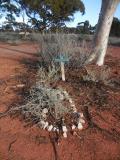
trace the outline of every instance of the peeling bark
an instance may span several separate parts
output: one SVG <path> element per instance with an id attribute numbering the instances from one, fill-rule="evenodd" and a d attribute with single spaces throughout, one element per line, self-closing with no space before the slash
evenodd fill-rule
<path id="1" fill-rule="evenodd" d="M 93 49 L 91 54 L 87 60 L 86 63 L 89 63 L 95 59 L 96 59 L 96 63 L 98 66 L 102 66 L 104 63 L 104 56 L 105 58 L 108 43 L 109 35 L 113 19 L 115 11 L 120 1 L 120 0 L 102 0 L 102 4 L 100 14 L 99 13 L 99 18 L 97 28 L 94 36 L 93 43 Z"/>

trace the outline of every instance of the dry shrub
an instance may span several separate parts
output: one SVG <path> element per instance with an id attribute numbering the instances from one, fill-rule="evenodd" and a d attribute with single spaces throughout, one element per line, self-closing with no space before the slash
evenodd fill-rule
<path id="1" fill-rule="evenodd" d="M 108 82 L 108 80 L 110 76 L 110 68 L 106 67 L 108 66 L 98 67 L 94 65 L 92 66 L 93 65 L 86 67 L 85 66 L 86 71 L 86 75 L 83 76 L 83 80 L 86 81 L 100 82 L 104 82 L 102 83 L 107 84 Z"/>
<path id="2" fill-rule="evenodd" d="M 43 34 L 36 35 L 35 33 L 34 38 L 35 39 L 38 41 L 39 45 L 39 52 L 42 64 L 44 66 L 47 68 L 49 66 L 54 63 L 54 65 L 58 66 L 57 65 L 56 61 L 55 63 L 55 58 L 57 58 L 61 55 L 66 58 L 69 59 L 69 63 L 67 63 L 69 67 L 78 67 L 83 65 L 83 64 L 90 52 L 90 48 L 88 43 L 84 40 L 79 40 L 79 36 L 77 35 L 72 34 L 68 34 L 56 33 L 57 34 L 47 33 L 48 34 L 43 33 Z"/>
<path id="3" fill-rule="evenodd" d="M 59 79 L 60 78 L 58 73 L 59 71 L 59 67 L 56 67 L 53 63 L 52 66 L 48 66 L 48 67 L 47 71 L 46 68 L 42 67 L 43 66 L 39 67 L 37 74 L 37 85 L 39 82 L 40 86 L 41 84 L 45 85 L 50 86 L 50 84 L 52 84 L 56 83 Z"/>
<path id="4" fill-rule="evenodd" d="M 76 68 L 82 67 L 84 64 L 84 63 L 90 54 L 91 50 L 91 44 L 85 40 L 77 41 L 79 40 L 77 40 L 74 45 L 73 52 L 71 55 L 72 55 L 70 60 L 69 67 Z"/>
<path id="5" fill-rule="evenodd" d="M 46 122 L 55 127 L 60 129 L 63 124 L 63 118 L 64 120 L 64 125 L 68 126 L 68 127 L 72 126 L 74 115 L 75 109 L 76 111 L 75 105 L 69 94 L 67 92 L 60 88 L 54 89 L 44 85 L 36 84 L 37 85 L 30 90 L 30 96 L 29 96 L 27 101 L 24 105 L 14 108 L 13 111 L 20 111 L 24 116 L 26 120 L 31 121 L 34 125 L 34 123 L 38 125 L 39 127 L 44 128 L 44 126 L 42 123 L 42 122 Z M 67 117 L 72 117 L 68 121 Z M 43 112 L 46 111 L 46 113 Z M 76 122 L 77 124 L 77 121 Z"/>
<path id="6" fill-rule="evenodd" d="M 45 119 L 45 117 L 43 117 L 42 112 L 43 109 L 46 108 L 49 110 L 49 114 L 51 114 L 54 118 L 55 120 L 58 119 L 62 118 L 62 116 L 70 111 L 70 109 L 69 105 L 65 107 L 63 107 L 63 100 L 67 99 L 66 98 L 62 89 L 54 89 L 47 87 L 46 87 L 42 85 L 37 85 L 31 89 L 30 94 L 30 99 L 27 104 L 26 104 L 22 106 L 21 107 L 23 114 L 25 113 L 35 116 L 39 121 L 43 119 Z"/>

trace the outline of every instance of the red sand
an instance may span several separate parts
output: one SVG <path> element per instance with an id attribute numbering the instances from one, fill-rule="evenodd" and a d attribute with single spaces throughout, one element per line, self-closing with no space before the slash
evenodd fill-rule
<path id="1" fill-rule="evenodd" d="M 119 92 L 112 92 L 112 90 L 109 94 L 109 102 L 107 102 L 107 106 L 112 106 L 108 109 L 99 109 L 96 107 L 88 107 L 89 116 L 87 120 L 91 120 L 94 126 L 86 128 L 82 131 L 76 136 L 68 135 L 70 136 L 66 139 L 61 138 L 59 146 L 56 144 L 54 135 L 50 134 L 46 131 L 43 131 L 36 127 L 25 127 L 25 122 L 17 117 L 13 118 L 8 115 L 4 117 L 0 118 L 0 160 L 119 160 L 120 158 L 120 111 L 118 106 L 115 109 L 114 105 L 120 105 L 120 96 Z M 24 83 L 27 77 L 27 82 L 29 82 L 34 76 L 33 72 L 29 69 L 29 73 L 27 66 L 22 62 L 29 61 L 33 62 L 37 58 L 35 54 L 36 50 L 36 46 L 30 43 L 22 44 L 17 46 L 13 46 L 4 43 L 0 43 L 0 113 L 7 111 L 11 104 L 21 101 L 21 96 L 18 94 L 20 89 L 22 93 L 22 89 L 12 87 L 18 84 Z M 85 94 L 86 89 L 78 86 L 76 87 L 76 83 L 67 82 L 67 84 L 59 83 L 62 85 L 75 97 L 78 106 L 85 102 Z M 118 67 L 112 64 L 116 64 L 115 60 L 120 59 L 120 47 L 112 47 L 108 50 L 111 56 L 106 57 L 108 58 L 107 63 L 111 62 L 115 72 L 119 73 Z M 81 89 L 83 91 L 83 95 L 79 93 Z M 88 92 L 92 91 L 89 88 Z"/>

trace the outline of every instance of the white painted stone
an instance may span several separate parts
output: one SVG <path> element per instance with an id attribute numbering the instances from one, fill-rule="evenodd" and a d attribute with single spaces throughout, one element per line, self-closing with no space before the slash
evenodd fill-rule
<path id="1" fill-rule="evenodd" d="M 67 132 L 68 131 L 66 126 L 62 126 L 62 128 L 63 132 Z"/>
<path id="2" fill-rule="evenodd" d="M 65 132 L 63 132 L 63 137 L 66 138 L 67 138 L 67 133 Z"/>
<path id="3" fill-rule="evenodd" d="M 72 125 L 72 130 L 73 130 L 77 127 L 75 125 Z"/>
<path id="4" fill-rule="evenodd" d="M 72 103 L 73 103 L 72 99 L 70 98 L 69 97 L 69 102 Z"/>
<path id="5" fill-rule="evenodd" d="M 81 123 L 79 121 L 78 125 L 78 129 L 81 130 L 83 129 L 83 127 Z"/>
<path id="6" fill-rule="evenodd" d="M 53 131 L 56 131 L 58 129 L 55 127 L 53 127 Z"/>
<path id="7" fill-rule="evenodd" d="M 41 120 L 40 123 L 40 125 L 43 129 L 45 125 L 45 121 Z"/>
<path id="8" fill-rule="evenodd" d="M 42 111 L 43 114 L 47 114 L 48 113 L 48 109 L 46 108 L 45 107 Z"/>
<path id="9" fill-rule="evenodd" d="M 48 126 L 48 130 L 49 132 L 53 129 L 53 125 L 49 125 L 51 126 Z"/>

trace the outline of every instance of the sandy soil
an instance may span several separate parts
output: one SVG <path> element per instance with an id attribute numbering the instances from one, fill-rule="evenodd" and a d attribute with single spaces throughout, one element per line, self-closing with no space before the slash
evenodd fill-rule
<path id="1" fill-rule="evenodd" d="M 8 115 L 0 118 L 0 160 L 119 160 L 120 158 L 120 92 L 118 84 L 112 88 L 101 84 L 85 83 L 80 82 L 79 70 L 75 70 L 67 73 L 67 79 L 68 79 L 66 83 L 59 81 L 58 84 L 65 88 L 74 98 L 79 110 L 83 111 L 86 118 L 87 126 L 82 132 L 78 132 L 76 136 L 69 134 L 69 137 L 66 139 L 60 138 L 59 146 L 56 142 L 56 135 L 50 134 L 46 131 L 43 131 L 38 128 L 34 126 L 30 127 L 26 125 L 25 121 L 23 120 L 21 116 L 17 117 L 12 117 Z M 37 58 L 36 53 L 36 46 L 30 43 L 26 43 L 15 46 L 3 43 L 0 43 L 0 116 L 7 112 L 13 105 L 22 101 L 23 94 L 25 94 L 26 90 L 30 85 L 34 83 L 35 75 L 35 69 L 34 65 Z M 119 79 L 120 75 L 120 47 L 110 47 L 108 51 L 109 55 L 107 55 L 106 60 L 106 64 L 111 68 L 112 78 Z M 25 84 L 25 88 L 17 87 L 18 84 Z"/>

